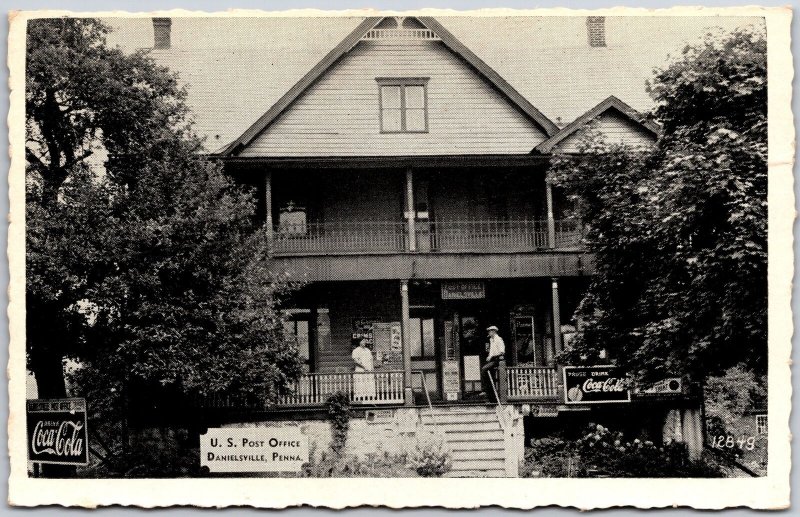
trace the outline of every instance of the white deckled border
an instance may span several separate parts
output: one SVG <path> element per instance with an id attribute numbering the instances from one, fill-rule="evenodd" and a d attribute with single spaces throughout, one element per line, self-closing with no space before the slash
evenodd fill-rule
<path id="1" fill-rule="evenodd" d="M 11 99 L 9 118 L 11 165 L 9 176 L 10 217 L 8 258 L 10 270 L 9 304 L 10 358 L 8 367 L 10 407 L 8 430 L 11 467 L 9 503 L 24 506 L 53 504 L 92 507 L 112 504 L 151 507 L 178 505 L 213 507 L 239 505 L 278 508 L 303 504 L 336 508 L 361 505 L 397 507 L 434 506 L 465 508 L 491 505 L 525 509 L 549 504 L 589 509 L 626 505 L 642 508 L 681 506 L 710 509 L 738 506 L 778 509 L 789 505 L 791 378 L 789 369 L 792 336 L 791 281 L 793 270 L 792 228 L 795 216 L 793 188 L 794 130 L 790 105 L 793 68 L 790 50 L 791 8 L 734 7 L 730 8 L 678 7 L 666 9 L 619 8 L 590 10 L 552 9 L 530 10 L 486 9 L 472 11 L 429 9 L 408 12 L 365 10 L 325 11 L 309 9 L 274 12 L 239 10 L 212 13 L 182 10 L 131 13 L 119 11 L 93 12 L 45 11 L 10 13 L 9 56 Z M 769 134 L 769 391 L 769 476 L 762 478 L 738 479 L 373 479 L 244 479 L 72 480 L 28 479 L 27 474 L 25 424 L 25 305 L 24 116 L 25 24 L 31 18 L 62 16 L 199 17 L 218 16 L 233 17 L 272 16 L 289 17 L 372 16 L 379 14 L 446 16 L 577 16 L 596 15 L 619 16 L 765 16 L 768 36 Z"/>

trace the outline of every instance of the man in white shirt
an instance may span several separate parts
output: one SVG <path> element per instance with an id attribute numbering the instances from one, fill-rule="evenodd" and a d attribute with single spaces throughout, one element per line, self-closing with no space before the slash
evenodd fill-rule
<path id="1" fill-rule="evenodd" d="M 487 345 L 487 350 L 488 354 L 486 364 L 482 367 L 482 371 L 486 372 L 488 385 L 486 391 L 491 399 L 495 399 L 495 392 L 492 388 L 492 381 L 489 376 L 496 380 L 496 376 L 492 373 L 497 370 L 500 360 L 504 359 L 505 349 L 505 344 L 503 340 L 498 334 L 498 327 L 494 326 L 487 327 L 489 341 Z M 495 382 L 495 390 L 498 384 Z"/>

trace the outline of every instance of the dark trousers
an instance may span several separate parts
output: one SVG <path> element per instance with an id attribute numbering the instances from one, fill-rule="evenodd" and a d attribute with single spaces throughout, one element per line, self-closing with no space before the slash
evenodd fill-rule
<path id="1" fill-rule="evenodd" d="M 503 356 L 498 356 L 491 359 L 481 368 L 482 372 L 482 376 L 484 391 L 490 400 L 497 402 L 495 394 L 495 389 L 498 389 L 497 384 L 497 372 L 500 361 Z M 492 386 L 492 379 L 494 382 L 494 390 Z"/>

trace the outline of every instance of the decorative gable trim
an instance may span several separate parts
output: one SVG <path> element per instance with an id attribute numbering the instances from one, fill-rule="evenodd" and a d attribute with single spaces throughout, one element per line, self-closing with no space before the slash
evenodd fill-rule
<path id="1" fill-rule="evenodd" d="M 558 127 L 530 103 L 495 71 L 479 58 L 432 17 L 416 17 L 426 28 L 412 28 L 382 29 L 377 27 L 386 17 L 370 17 L 361 22 L 354 30 L 303 77 L 266 112 L 241 135 L 216 154 L 223 156 L 234 156 L 244 147 L 248 145 L 275 120 L 331 67 L 360 41 L 388 37 L 396 38 L 412 36 L 421 39 L 438 39 L 450 50 L 460 57 L 491 84 L 525 115 L 540 127 L 549 138 L 558 132 Z"/>
<path id="2" fill-rule="evenodd" d="M 657 137 L 660 133 L 660 126 L 651 120 L 649 120 L 642 114 L 623 101 L 612 95 L 607 98 L 594 107 L 563 128 L 557 133 L 537 146 L 534 150 L 544 154 L 551 153 L 555 146 L 571 135 L 584 127 L 593 120 L 609 110 L 616 110 L 632 122 L 643 128 Z"/>

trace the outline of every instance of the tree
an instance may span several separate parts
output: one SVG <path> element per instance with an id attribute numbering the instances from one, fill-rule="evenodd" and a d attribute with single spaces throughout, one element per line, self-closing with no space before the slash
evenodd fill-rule
<path id="1" fill-rule="evenodd" d="M 274 399 L 300 371 L 297 346 L 284 340 L 280 304 L 295 285 L 285 274 L 273 271 L 267 256 L 265 234 L 256 222 L 253 194 L 224 174 L 220 166 L 199 155 L 200 143 L 192 134 L 182 91 L 173 75 L 142 53 L 126 54 L 105 45 L 106 26 L 93 19 L 44 19 L 31 22 L 28 42 L 27 125 L 27 343 L 29 362 L 43 398 L 65 395 L 62 358 L 75 358 L 82 365 L 71 379 L 89 400 L 93 419 L 124 451 L 126 407 L 133 384 L 154 385 L 189 393 L 229 392 L 255 396 L 265 404 Z"/>
<path id="2" fill-rule="evenodd" d="M 710 34 L 699 44 L 685 47 L 681 57 L 656 73 L 648 88 L 657 105 L 654 115 L 664 128 L 654 148 L 645 153 L 595 140 L 587 143 L 582 156 L 556 156 L 550 178 L 576 198 L 579 214 L 587 224 L 587 247 L 594 253 L 596 274 L 577 312 L 583 327 L 567 355 L 572 360 L 597 360 L 601 348 L 634 373 L 650 379 L 681 374 L 700 379 L 743 362 L 757 371 L 766 371 L 767 318 L 767 165 L 766 40 L 762 33 L 748 28 L 725 35 Z"/>

